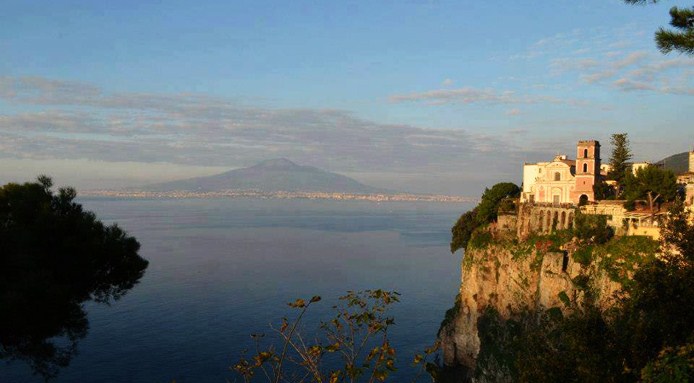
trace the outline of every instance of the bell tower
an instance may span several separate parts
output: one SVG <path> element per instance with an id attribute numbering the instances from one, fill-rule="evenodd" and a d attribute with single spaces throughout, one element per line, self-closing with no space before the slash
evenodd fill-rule
<path id="1" fill-rule="evenodd" d="M 587 141 L 579 141 L 577 145 L 577 149 L 575 173 L 575 178 L 576 182 L 572 199 L 574 203 L 578 203 L 583 195 L 589 201 L 595 201 L 593 187 L 599 181 L 600 173 L 600 143 L 595 140 L 589 140 Z"/>

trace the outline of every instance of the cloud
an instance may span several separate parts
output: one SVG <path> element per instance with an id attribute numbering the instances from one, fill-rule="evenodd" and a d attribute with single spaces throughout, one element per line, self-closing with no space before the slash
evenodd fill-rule
<path id="1" fill-rule="evenodd" d="M 666 94 L 691 95 L 694 88 L 694 76 L 685 77 L 681 75 L 689 68 L 694 68 L 694 59 L 690 57 L 668 57 L 660 54 L 637 24 L 631 24 L 618 28 L 602 28 L 576 29 L 559 33 L 540 39 L 522 52 L 511 56 L 510 59 L 535 60 L 546 60 L 551 77 L 564 76 L 575 76 L 576 85 L 600 86 L 626 92 L 652 92 Z"/>
<path id="2" fill-rule="evenodd" d="M 23 112 L 0 114 L 0 158 L 49 159 L 84 159 L 109 162 L 132 161 L 143 163 L 165 162 L 190 166 L 213 166 L 236 167 L 248 165 L 267 158 L 283 157 L 336 171 L 373 171 L 401 173 L 458 171 L 469 175 L 499 158 L 499 152 L 508 153 L 520 151 L 511 140 L 460 129 L 424 128 L 410 125 L 384 124 L 360 118 L 348 111 L 331 109 L 282 109 L 245 106 L 225 99 L 196 94 L 112 93 L 91 85 L 43 78 L 5 78 L 0 79 L 0 98 L 10 103 L 25 105 Z M 490 92 L 489 99 L 524 99 L 511 93 Z M 467 170 L 459 170 L 464 163 Z M 485 92 L 473 97 L 484 97 Z M 516 164 L 508 163 L 509 170 Z"/>
<path id="3" fill-rule="evenodd" d="M 614 81 L 613 86 L 619 89 L 624 91 L 645 90 L 654 90 L 654 87 L 652 85 L 645 83 L 633 81 L 629 79 L 625 78 L 621 78 Z"/>
<path id="4" fill-rule="evenodd" d="M 422 92 L 415 92 L 407 94 L 398 94 L 390 96 L 389 100 L 394 103 L 411 102 L 425 102 L 431 105 L 458 104 L 473 104 L 477 103 L 486 104 L 501 104 L 505 105 L 520 104 L 565 104 L 577 106 L 585 103 L 586 101 L 570 99 L 562 99 L 552 96 L 528 94 L 518 94 L 514 91 L 508 90 L 498 90 L 491 88 L 478 88 L 466 87 L 457 89 L 440 89 Z"/>
<path id="5" fill-rule="evenodd" d="M 602 59 L 568 57 L 553 59 L 550 64 L 550 70 L 554 75 L 575 72 L 584 84 L 595 85 L 606 85 L 618 90 L 628 92 L 639 91 L 654 92 L 666 94 L 691 95 L 694 91 L 694 81 L 692 77 L 686 75 L 687 71 L 694 66 L 694 59 L 687 57 L 668 58 L 658 54 L 656 55 L 643 51 L 623 52 L 608 51 L 604 53 Z"/>
<path id="6" fill-rule="evenodd" d="M 513 109 L 508 110 L 505 114 L 509 116 L 516 116 L 521 114 L 521 110 L 517 108 L 513 108 Z"/>
<path id="7" fill-rule="evenodd" d="M 448 78 L 442 82 L 442 86 L 447 87 L 453 85 L 454 81 L 452 79 Z"/>

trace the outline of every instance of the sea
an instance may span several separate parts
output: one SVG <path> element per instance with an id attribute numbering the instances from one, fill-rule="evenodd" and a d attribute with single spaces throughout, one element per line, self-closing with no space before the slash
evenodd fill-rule
<path id="1" fill-rule="evenodd" d="M 85 305 L 89 323 L 88 334 L 78 343 L 78 353 L 52 382 L 233 382 L 242 380 L 231 368 L 253 345 L 251 334 L 270 333 L 283 317 L 294 318 L 298 311 L 287 306 L 287 302 L 318 295 L 323 299 L 310 308 L 310 319 L 301 330 L 310 335 L 319 320 L 330 319 L 333 305 L 348 291 L 371 289 L 393 290 L 400 293 L 400 301 L 388 312 L 396 319 L 390 334 L 391 344 L 397 351 L 397 370 L 391 377 L 394 382 L 431 381 L 411 364 L 412 358 L 434 342 L 445 311 L 452 306 L 460 284 L 460 253 L 449 252 L 450 228 L 461 213 L 471 208 L 470 204 L 421 202 L 393 202 L 381 203 L 362 201 L 243 199 L 130 199 L 82 198 L 78 201 L 105 223 L 116 223 L 141 243 L 140 254 L 151 263 L 139 283 L 121 299 L 109 305 L 90 302 Z M 0 382 L 44 382 L 22 361 L 0 361 Z"/>

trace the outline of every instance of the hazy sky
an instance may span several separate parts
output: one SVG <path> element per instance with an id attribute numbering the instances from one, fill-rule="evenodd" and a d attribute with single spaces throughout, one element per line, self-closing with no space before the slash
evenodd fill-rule
<path id="1" fill-rule="evenodd" d="M 278 157 L 346 174 L 373 185 L 410 191 L 476 195 L 485 186 L 504 180 L 520 182 L 522 163 L 549 159 L 558 152 L 572 155 L 578 139 L 598 139 L 603 143 L 604 158 L 608 156 L 610 133 L 629 132 L 636 160 L 654 160 L 693 148 L 694 142 L 694 59 L 677 54 L 663 55 L 656 50 L 652 33 L 669 22 L 668 8 L 674 5 L 689 7 L 692 1 L 633 7 L 616 0 L 572 1 L 373 1 L 351 2 L 329 1 L 45 1 L 4 1 L 0 15 L 0 182 L 30 180 L 38 173 L 52 174 L 58 184 L 72 184 L 82 188 L 119 187 L 212 173 Z"/>

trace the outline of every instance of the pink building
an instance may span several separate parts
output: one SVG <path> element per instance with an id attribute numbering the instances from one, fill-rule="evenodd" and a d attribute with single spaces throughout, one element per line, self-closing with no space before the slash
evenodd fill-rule
<path id="1" fill-rule="evenodd" d="M 523 175 L 523 190 L 521 196 L 521 202 L 564 204 L 566 203 L 577 204 L 582 198 L 588 201 L 595 201 L 593 187 L 600 179 L 600 143 L 594 140 L 578 142 L 576 152 L 576 160 L 570 160 L 564 155 L 559 155 L 549 162 L 542 162 L 531 164 L 524 164 Z"/>

